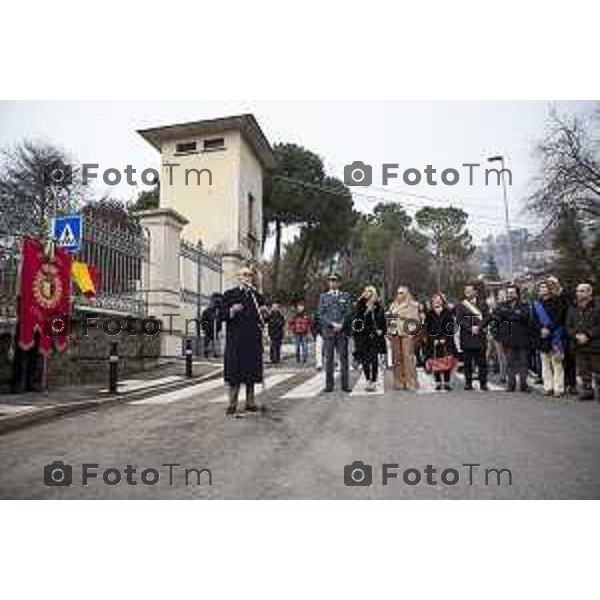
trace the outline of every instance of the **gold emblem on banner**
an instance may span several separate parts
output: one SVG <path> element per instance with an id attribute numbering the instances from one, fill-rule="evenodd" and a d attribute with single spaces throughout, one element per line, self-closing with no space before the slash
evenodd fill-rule
<path id="1" fill-rule="evenodd" d="M 34 277 L 33 284 L 33 293 L 36 300 L 39 305 L 46 309 L 51 309 L 56 307 L 61 300 L 63 292 L 63 288 L 61 280 L 58 273 L 58 268 L 54 265 L 50 263 L 44 263 Z"/>

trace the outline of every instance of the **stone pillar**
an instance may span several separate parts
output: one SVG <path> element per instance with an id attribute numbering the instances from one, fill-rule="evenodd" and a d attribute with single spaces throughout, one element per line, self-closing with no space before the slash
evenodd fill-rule
<path id="1" fill-rule="evenodd" d="M 149 316 L 155 317 L 162 322 L 160 350 L 161 356 L 180 356 L 182 352 L 182 339 L 185 333 L 185 325 L 181 307 L 180 246 L 181 231 L 188 222 L 184 217 L 172 209 L 160 208 L 137 212 L 142 227 L 146 228 L 149 234 L 149 259 L 144 279 L 147 292 Z"/>
<path id="2" fill-rule="evenodd" d="M 223 291 L 227 290 L 238 285 L 239 282 L 237 274 L 241 267 L 247 264 L 247 262 L 240 253 L 224 253 L 222 256 L 223 282 Z"/>

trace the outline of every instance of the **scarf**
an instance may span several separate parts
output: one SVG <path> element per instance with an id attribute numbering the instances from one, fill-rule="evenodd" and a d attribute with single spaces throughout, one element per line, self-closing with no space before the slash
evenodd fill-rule
<path id="1" fill-rule="evenodd" d="M 481 320 L 483 316 L 481 312 L 476 305 L 473 305 L 469 300 L 465 299 L 462 302 L 463 306 L 464 306 L 476 317 L 480 320 Z"/>
<path id="2" fill-rule="evenodd" d="M 564 354 L 565 347 L 564 338 L 566 332 L 564 326 L 555 327 L 555 324 L 546 310 L 542 302 L 537 300 L 532 304 L 537 318 L 544 328 L 551 330 L 551 339 L 553 351 L 559 354 Z"/>

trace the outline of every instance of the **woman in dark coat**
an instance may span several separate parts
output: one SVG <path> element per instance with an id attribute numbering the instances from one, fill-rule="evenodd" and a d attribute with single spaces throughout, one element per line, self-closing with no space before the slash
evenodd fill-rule
<path id="1" fill-rule="evenodd" d="M 246 267 L 238 272 L 239 285 L 225 292 L 223 299 L 223 311 L 226 324 L 226 344 L 224 362 L 224 380 L 229 386 L 229 405 L 226 411 L 228 415 L 236 415 L 240 385 L 244 383 L 246 387 L 246 411 L 253 412 L 258 411 L 254 399 L 254 385 L 263 381 L 263 332 L 264 320 L 262 308 L 264 304 L 263 296 L 257 291 L 253 284 L 253 271 Z"/>
<path id="2" fill-rule="evenodd" d="M 387 353 L 385 338 L 387 331 L 387 325 L 384 308 L 379 301 L 376 289 L 372 286 L 367 286 L 357 303 L 352 328 L 355 345 L 354 357 L 361 362 L 367 383 L 366 391 L 375 391 L 378 375 L 379 355 Z"/>
<path id="3" fill-rule="evenodd" d="M 457 361 L 457 350 L 454 337 L 456 324 L 452 312 L 448 307 L 445 298 L 440 294 L 434 294 L 431 299 L 431 309 L 426 313 L 425 324 L 427 339 L 425 354 L 427 367 L 434 373 L 437 391 L 444 389 L 448 391 L 451 389 L 450 382 L 451 373 Z"/>

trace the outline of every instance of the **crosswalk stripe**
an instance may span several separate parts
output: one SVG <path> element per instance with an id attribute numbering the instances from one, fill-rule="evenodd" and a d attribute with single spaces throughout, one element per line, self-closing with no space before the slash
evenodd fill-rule
<path id="1" fill-rule="evenodd" d="M 0 415 L 12 415 L 33 410 L 35 410 L 37 406 L 31 405 L 18 405 L 0 404 Z"/>
<path id="2" fill-rule="evenodd" d="M 372 392 L 368 392 L 366 389 L 367 382 L 363 373 L 354 386 L 352 391 L 350 395 L 351 397 L 362 396 L 366 396 L 383 395 L 385 386 L 385 374 L 379 371 L 376 390 Z"/>
<path id="3" fill-rule="evenodd" d="M 178 390 L 163 393 L 155 396 L 130 402 L 134 405 L 155 405 L 168 404 L 187 399 L 198 397 L 203 394 L 225 387 L 224 381 L 220 378 L 206 381 Z M 325 376 L 322 371 L 311 376 L 306 380 L 287 391 L 278 399 L 290 399 L 313 398 L 321 395 L 325 384 Z M 350 397 L 357 397 L 379 396 L 385 394 L 385 385 L 386 373 L 380 370 L 376 390 L 372 392 L 366 392 L 366 381 L 363 373 L 354 385 Z M 269 373 L 265 378 L 265 389 L 259 383 L 256 387 L 256 396 L 298 375 L 298 371 Z M 182 380 L 182 376 L 171 376 L 160 379 L 144 381 L 140 380 L 126 380 L 120 391 L 129 391 L 155 385 L 159 382 L 166 383 Z M 417 370 L 419 386 L 416 394 L 425 395 L 435 393 L 435 381 L 432 374 L 427 374 L 422 368 Z M 209 403 L 226 403 L 228 399 L 228 393 L 224 392 L 208 400 Z M 464 374 L 454 372 L 453 376 L 455 389 L 457 384 L 464 385 Z M 504 390 L 503 386 L 493 383 L 488 383 L 490 390 L 495 391 Z M 339 373 L 336 373 L 336 385 L 339 386 Z"/>
<path id="4" fill-rule="evenodd" d="M 433 375 L 427 374 L 423 369 L 418 369 L 417 372 L 419 387 L 416 394 L 429 394 L 434 393 L 435 389 L 435 384 Z"/>
<path id="5" fill-rule="evenodd" d="M 147 379 L 143 380 L 139 379 L 134 379 L 124 380 L 118 383 L 118 392 L 128 392 L 141 390 L 148 387 L 160 386 L 182 380 L 184 378 L 179 375 L 172 375 L 154 379 Z M 99 391 L 102 393 L 108 393 L 107 389 Z"/>
<path id="6" fill-rule="evenodd" d="M 324 374 L 318 373 L 298 386 L 292 389 L 282 396 L 282 399 L 291 399 L 315 397 L 321 392 L 324 386 Z"/>
<path id="7" fill-rule="evenodd" d="M 496 384 L 488 381 L 488 386 L 491 392 L 492 391 L 503 391 L 506 387 L 498 384 Z M 465 380 L 464 377 L 464 373 L 456 373 L 455 375 L 458 380 L 460 380 L 463 385 Z M 477 390 L 477 385 L 476 383 L 474 389 Z"/>
<path id="8" fill-rule="evenodd" d="M 277 374 L 270 375 L 265 378 L 265 384 L 264 389 L 261 384 L 257 384 L 255 388 L 255 397 L 270 389 L 280 384 L 297 375 L 297 373 L 279 373 Z M 228 394 L 224 393 L 207 401 L 210 403 L 226 403 L 229 401 Z"/>
<path id="9" fill-rule="evenodd" d="M 224 386 L 223 380 L 219 378 L 219 379 L 210 380 L 179 390 L 168 392 L 148 398 L 131 402 L 132 405 L 154 405 L 167 404 L 190 398 L 203 393 L 220 388 Z"/>

